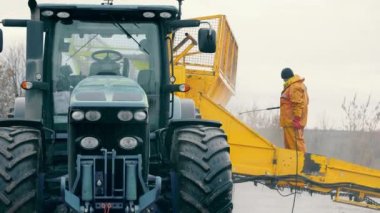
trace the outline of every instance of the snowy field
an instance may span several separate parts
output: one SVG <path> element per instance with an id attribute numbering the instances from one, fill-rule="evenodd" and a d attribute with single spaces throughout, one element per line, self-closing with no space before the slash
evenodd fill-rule
<path id="1" fill-rule="evenodd" d="M 279 195 L 277 191 L 268 189 L 267 187 L 261 185 L 255 186 L 251 183 L 243 183 L 239 184 L 235 184 L 233 197 L 234 207 L 234 213 L 291 213 L 292 211 L 293 196 L 283 197 Z M 311 197 L 308 192 L 304 192 L 297 196 L 294 213 L 379 213 L 379 211 L 333 202 L 330 197 L 330 196 L 314 194 Z M 284 191 L 283 194 L 286 194 L 290 192 Z"/>

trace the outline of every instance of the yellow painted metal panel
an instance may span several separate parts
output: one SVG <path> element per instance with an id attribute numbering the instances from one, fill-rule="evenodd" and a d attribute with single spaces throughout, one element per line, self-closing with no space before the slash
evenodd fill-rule
<path id="1" fill-rule="evenodd" d="M 287 177 L 286 179 L 278 183 L 278 185 L 285 186 L 294 186 L 296 179 L 295 175 L 297 174 L 297 186 L 301 186 L 313 191 L 325 193 L 335 190 L 339 187 L 333 184 L 339 184 L 350 183 L 368 188 L 361 190 L 367 194 L 372 191 L 371 196 L 380 197 L 380 171 L 361 166 L 335 159 L 313 154 L 300 152 L 276 147 L 256 132 L 238 120 L 221 106 L 214 103 L 205 96 L 199 95 L 200 111 L 204 119 L 218 120 L 223 124 L 222 127 L 226 132 L 230 146 L 231 158 L 234 173 L 252 176 L 258 176 L 278 178 Z M 377 190 L 379 192 L 372 192 Z"/>
<path id="2" fill-rule="evenodd" d="M 216 105 L 209 99 L 201 94 L 200 97 L 200 110 L 203 118 L 207 119 L 211 119 L 220 121 L 223 124 L 223 128 L 227 133 L 232 146 L 235 144 L 244 146 L 265 148 L 274 150 L 275 146 L 252 129 L 237 119 L 220 105 Z"/>

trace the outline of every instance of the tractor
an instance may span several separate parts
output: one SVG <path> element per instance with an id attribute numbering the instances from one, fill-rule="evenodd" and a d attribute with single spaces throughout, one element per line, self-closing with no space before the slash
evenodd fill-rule
<path id="1" fill-rule="evenodd" d="M 201 53 L 214 53 L 216 48 L 216 35 L 210 24 L 199 20 L 181 20 L 181 10 L 182 0 L 178 0 L 179 7 L 163 6 L 114 5 L 111 0 L 98 5 L 39 4 L 34 0 L 29 0 L 28 4 L 31 12 L 31 20 L 11 19 L 2 20 L 3 27 L 25 27 L 27 33 L 26 56 L 26 78 L 21 85 L 25 92 L 25 97 L 16 98 L 12 118 L 0 119 L 0 212 L 127 212 L 231 212 L 233 184 L 228 142 L 220 122 L 202 119 L 193 100 L 178 97 L 190 89 L 188 84 L 175 84 L 173 45 L 177 29 L 199 27 L 197 44 Z M 3 38 L 0 30 L 0 51 L 3 46 Z"/>

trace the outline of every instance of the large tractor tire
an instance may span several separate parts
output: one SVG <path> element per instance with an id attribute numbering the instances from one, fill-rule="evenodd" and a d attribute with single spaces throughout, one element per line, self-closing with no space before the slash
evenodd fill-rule
<path id="1" fill-rule="evenodd" d="M 189 126 L 175 130 L 173 141 L 171 156 L 172 162 L 175 167 L 178 197 L 177 204 L 177 211 L 184 213 L 190 212 L 213 213 L 232 212 L 232 191 L 233 187 L 231 167 L 229 152 L 229 146 L 224 133 L 221 129 L 216 127 L 194 126 Z"/>
<path id="2" fill-rule="evenodd" d="M 37 212 L 36 206 L 37 186 L 37 178 L 38 146 L 40 139 L 40 134 L 38 130 L 26 127 L 0 127 L 0 212 L 9 213 L 17 212 L 24 213 Z"/>

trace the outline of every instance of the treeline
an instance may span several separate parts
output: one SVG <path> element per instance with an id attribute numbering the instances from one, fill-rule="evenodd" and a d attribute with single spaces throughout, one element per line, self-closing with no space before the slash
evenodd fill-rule
<path id="1" fill-rule="evenodd" d="M 0 54 L 0 117 L 6 117 L 9 112 L 9 109 L 13 106 L 15 97 L 22 96 L 23 92 L 20 87 L 21 82 L 25 79 L 25 66 L 26 62 L 25 51 L 25 46 L 22 44 L 17 44 L 5 50 Z"/>

